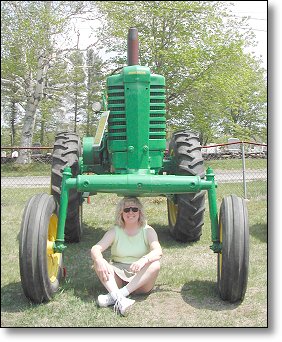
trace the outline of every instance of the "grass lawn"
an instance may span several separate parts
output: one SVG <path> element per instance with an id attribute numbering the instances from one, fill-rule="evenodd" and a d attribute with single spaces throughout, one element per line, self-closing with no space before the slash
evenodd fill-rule
<path id="1" fill-rule="evenodd" d="M 213 160 L 206 160 L 204 161 L 205 169 L 209 166 L 215 170 L 237 170 L 242 169 L 242 159 L 221 159 L 215 160 L 217 159 Z M 246 169 L 251 170 L 262 169 L 266 169 L 267 167 L 267 159 L 260 159 L 246 158 L 245 161 L 245 165 Z"/>
<path id="2" fill-rule="evenodd" d="M 248 201 L 250 236 L 250 261 L 248 286 L 244 302 L 231 304 L 220 299 L 217 290 L 217 256 L 208 248 L 211 244 L 208 201 L 206 205 L 205 223 L 201 240 L 196 243 L 178 243 L 169 236 L 166 203 L 165 198 L 145 198 L 141 199 L 145 206 L 149 224 L 156 228 L 163 250 L 162 267 L 152 294 L 132 297 L 137 300 L 128 317 L 116 316 L 111 308 L 98 308 L 95 302 L 98 294 L 106 292 L 91 269 L 90 249 L 111 226 L 116 203 L 119 198 L 113 194 L 101 194 L 91 197 L 91 203 L 83 205 L 84 236 L 79 244 L 69 244 L 64 254 L 64 259 L 67 275 L 52 301 L 39 305 L 31 304 L 23 294 L 20 281 L 18 255 L 19 233 L 22 213 L 26 202 L 34 193 L 48 192 L 48 189 L 25 189 L 20 195 L 17 189 L 2 189 L 1 200 L 2 213 L 1 218 L 1 327 L 267 327 L 267 219 L 266 196 L 261 196 Z M 218 206 L 223 194 L 218 191 Z M 109 257 L 109 252 L 105 252 L 105 257 Z"/>
<path id="3" fill-rule="evenodd" d="M 39 162 L 31 162 L 33 163 L 22 165 L 13 163 L 1 164 L 1 176 L 4 177 L 9 177 L 30 176 L 47 176 L 51 175 L 51 164 Z"/>

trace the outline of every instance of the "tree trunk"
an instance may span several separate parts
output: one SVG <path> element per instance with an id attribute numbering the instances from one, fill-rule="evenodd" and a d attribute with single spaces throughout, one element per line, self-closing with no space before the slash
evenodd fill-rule
<path id="1" fill-rule="evenodd" d="M 45 118 L 42 113 L 42 117 L 40 127 L 40 142 L 42 146 L 44 145 L 44 141 L 45 125 Z"/>
<path id="2" fill-rule="evenodd" d="M 48 64 L 44 64 L 44 54 L 42 53 L 38 60 L 38 68 L 36 80 L 34 87 L 30 78 L 29 92 L 30 96 L 28 97 L 25 118 L 24 116 L 23 124 L 21 142 L 21 147 L 32 147 L 32 141 L 36 116 L 36 112 L 40 101 L 42 99 L 45 80 L 45 76 L 48 68 Z M 23 164 L 30 163 L 30 154 L 27 149 L 23 149 L 19 151 L 19 156 L 17 159 L 16 163 Z"/>
<path id="3" fill-rule="evenodd" d="M 11 108 L 11 146 L 14 146 L 15 142 L 15 137 L 16 133 L 15 126 L 17 112 L 16 107 L 16 103 L 13 99 L 12 101 Z"/>

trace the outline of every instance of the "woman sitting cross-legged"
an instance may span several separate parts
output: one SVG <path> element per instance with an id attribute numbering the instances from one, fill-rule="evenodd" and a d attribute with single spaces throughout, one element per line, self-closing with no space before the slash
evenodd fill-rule
<path id="1" fill-rule="evenodd" d="M 104 307 L 114 305 L 115 311 L 119 311 L 122 315 L 126 315 L 129 309 L 135 301 L 131 299 L 127 298 L 131 293 L 138 294 L 150 292 L 153 288 L 160 269 L 160 260 L 162 256 L 162 249 L 160 245 L 156 231 L 147 224 L 143 206 L 137 197 L 126 197 L 119 201 L 116 209 L 115 224 L 113 228 L 106 232 L 102 239 L 93 246 L 91 250 L 91 257 L 94 262 L 93 266 L 98 277 L 109 293 L 104 295 L 99 295 L 97 300 L 99 307 Z M 111 246 L 111 259 L 109 262 L 104 259 L 102 253 Z"/>

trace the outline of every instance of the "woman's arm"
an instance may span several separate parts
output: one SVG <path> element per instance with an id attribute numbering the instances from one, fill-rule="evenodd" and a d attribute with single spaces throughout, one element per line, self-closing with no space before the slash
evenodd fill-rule
<path id="1" fill-rule="evenodd" d="M 103 257 L 102 252 L 112 245 L 113 242 L 115 237 L 115 231 L 113 227 L 112 229 L 105 233 L 105 234 L 101 240 L 95 245 L 91 248 L 91 257 L 94 263 L 94 267 L 99 276 L 105 280 L 105 281 L 109 279 L 108 276 L 110 272 L 109 267 L 108 269 L 108 264 L 104 258 Z"/>
<path id="2" fill-rule="evenodd" d="M 160 244 L 158 240 L 158 237 L 156 232 L 153 228 L 149 226 L 147 229 L 147 233 L 148 241 L 150 248 L 150 252 L 147 254 L 143 256 L 143 258 L 147 258 L 147 262 L 151 262 L 156 261 L 161 259 L 162 255 L 162 249 Z"/>
<path id="3" fill-rule="evenodd" d="M 91 249 L 91 257 L 94 262 L 99 259 L 103 258 L 102 252 L 106 250 L 107 248 L 111 246 L 114 240 L 115 236 L 115 232 L 114 228 L 113 228 L 108 231 L 105 234 L 101 240 L 94 245 Z"/>

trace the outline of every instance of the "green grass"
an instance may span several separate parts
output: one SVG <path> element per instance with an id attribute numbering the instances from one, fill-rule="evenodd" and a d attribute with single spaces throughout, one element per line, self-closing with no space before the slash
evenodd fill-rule
<path id="1" fill-rule="evenodd" d="M 251 181 L 246 183 L 247 200 L 248 199 L 255 198 L 263 198 L 265 199 L 267 195 L 267 182 L 265 181 Z M 217 190 L 218 194 L 220 196 L 220 200 L 224 195 L 234 194 L 241 197 L 244 197 L 244 189 L 242 181 L 237 183 L 219 183 L 218 186 Z"/>
<path id="2" fill-rule="evenodd" d="M 13 163 L 1 164 L 1 176 L 4 177 L 10 177 L 29 176 L 47 176 L 51 175 L 51 164 L 49 164 L 38 162 L 31 162 L 33 163 L 22 165 Z"/>
<path id="3" fill-rule="evenodd" d="M 205 168 L 209 167 L 209 166 L 215 170 L 237 170 L 242 169 L 242 159 L 232 159 L 228 158 L 230 159 L 207 160 L 204 161 Z M 254 170 L 257 169 L 266 169 L 267 167 L 267 159 L 260 159 L 246 158 L 245 161 L 245 165 L 246 169 Z"/>
<path id="4" fill-rule="evenodd" d="M 217 271 L 217 256 L 208 248 L 211 244 L 209 214 L 206 210 L 203 234 L 200 241 L 196 243 L 179 243 L 173 240 L 168 231 L 166 200 L 162 198 L 145 198 L 141 199 L 145 206 L 149 222 L 157 231 L 163 250 L 162 267 L 153 292 L 147 296 L 135 296 L 136 301 L 129 316 L 125 317 L 116 316 L 111 308 L 96 308 L 95 299 L 101 293 L 106 292 L 91 269 L 90 249 L 111 226 L 116 203 L 119 198 L 113 194 L 101 194 L 91 197 L 91 203 L 83 205 L 84 236 L 79 244 L 69 244 L 64 254 L 64 261 L 67 271 L 67 276 L 52 301 L 39 305 L 32 304 L 24 296 L 20 282 L 18 252 L 19 236 L 21 217 L 26 201 L 34 194 L 48 191 L 48 189 L 27 189 L 19 194 L 18 190 L 2 189 L 1 198 L 2 215 L 1 220 L 1 326 L 6 327 L 267 327 L 267 259 L 266 196 L 248 200 L 250 235 L 250 262 L 248 286 L 245 299 L 241 304 L 231 304 L 223 301 L 219 298 L 216 285 Z M 218 188 L 218 206 L 223 195 L 232 190 L 227 184 L 224 189 Z M 104 256 L 109 257 L 109 251 Z"/>

